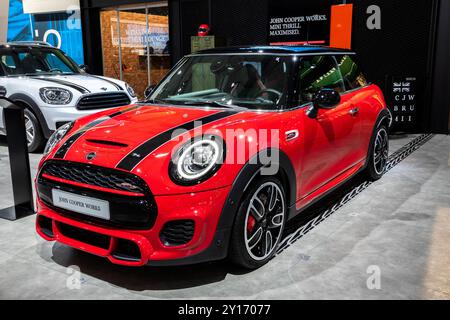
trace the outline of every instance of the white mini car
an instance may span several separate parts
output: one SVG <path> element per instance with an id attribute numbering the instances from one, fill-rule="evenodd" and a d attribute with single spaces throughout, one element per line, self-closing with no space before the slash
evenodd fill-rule
<path id="1" fill-rule="evenodd" d="M 25 108 L 25 118 L 29 151 L 33 152 L 42 148 L 49 137 L 57 128 L 80 117 L 109 108 L 125 105 L 136 102 L 137 98 L 132 88 L 126 83 L 119 80 L 88 74 L 62 51 L 47 44 L 46 43 L 16 43 L 0 44 L 0 96 L 6 97 Z M 5 134 L 3 110 L 0 110 L 0 133 Z"/>

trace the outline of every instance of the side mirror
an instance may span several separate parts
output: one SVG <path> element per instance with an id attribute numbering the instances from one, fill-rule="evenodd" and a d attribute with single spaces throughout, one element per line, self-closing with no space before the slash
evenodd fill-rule
<path id="1" fill-rule="evenodd" d="M 334 108 L 339 104 L 341 99 L 340 95 L 336 90 L 324 88 L 317 92 L 313 99 L 313 102 L 316 107 L 326 109 L 330 109 Z"/>
<path id="2" fill-rule="evenodd" d="M 82 64 L 84 65 L 79 65 L 79 67 L 83 72 L 87 73 L 89 72 L 89 68 L 88 65 L 86 65 Z"/>
<path id="3" fill-rule="evenodd" d="M 311 118 L 317 118 L 318 109 L 332 109 L 336 107 L 340 102 L 341 98 L 339 93 L 332 89 L 327 88 L 323 88 L 316 93 L 312 101 L 313 105 L 307 110 L 307 115 Z"/>
<path id="4" fill-rule="evenodd" d="M 147 100 L 153 92 L 156 87 L 156 85 L 151 85 L 147 87 L 144 92 L 144 96 Z"/>

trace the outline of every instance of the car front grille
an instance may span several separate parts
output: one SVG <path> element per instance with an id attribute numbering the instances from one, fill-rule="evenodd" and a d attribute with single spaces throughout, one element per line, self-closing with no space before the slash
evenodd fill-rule
<path id="1" fill-rule="evenodd" d="M 157 215 L 157 205 L 152 193 L 145 182 L 139 177 L 127 172 L 87 164 L 58 160 L 50 160 L 45 162 L 38 176 L 37 183 L 38 198 L 47 206 L 62 215 L 74 218 L 81 221 L 88 221 L 101 226 L 110 226 L 128 229 L 147 230 L 153 226 Z M 111 219 L 107 220 L 67 210 L 53 205 L 53 189 L 102 200 L 108 201 Z"/>
<path id="2" fill-rule="evenodd" d="M 41 174 L 46 174 L 53 177 L 94 186 L 115 190 L 145 194 L 149 190 L 144 181 L 132 174 L 116 170 L 111 170 L 106 168 L 74 162 L 62 161 L 47 161 L 41 170 Z"/>
<path id="3" fill-rule="evenodd" d="M 194 221 L 190 220 L 177 220 L 173 221 L 170 221 L 166 223 L 160 233 L 160 238 L 163 244 L 167 246 L 177 246 L 187 244 L 192 238 L 194 234 L 195 225 Z"/>
<path id="4" fill-rule="evenodd" d="M 128 105 L 130 104 L 130 100 L 126 93 L 122 92 L 113 92 L 111 93 L 106 93 L 92 94 L 81 98 L 77 105 L 77 109 L 82 110 L 88 110 L 95 109 L 108 108 Z"/>

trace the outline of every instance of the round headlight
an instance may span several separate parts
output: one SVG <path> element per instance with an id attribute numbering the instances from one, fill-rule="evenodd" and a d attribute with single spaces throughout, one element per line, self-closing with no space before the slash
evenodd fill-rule
<path id="1" fill-rule="evenodd" d="M 184 145 L 173 155 L 169 170 L 169 175 L 174 182 L 181 185 L 190 185 L 200 183 L 206 180 L 216 173 L 222 164 L 225 157 L 225 149 L 223 140 L 217 136 L 211 135 L 194 139 Z"/>
<path id="2" fill-rule="evenodd" d="M 61 139 L 70 131 L 73 126 L 74 122 L 70 122 L 66 124 L 65 124 L 56 130 L 51 136 L 48 141 L 44 150 L 44 156 L 48 154 Z"/>
<path id="3" fill-rule="evenodd" d="M 40 89 L 40 96 L 43 101 L 48 104 L 59 105 L 64 105 L 69 103 L 72 99 L 72 93 L 69 91 L 65 89 L 53 87 L 46 87 Z"/>
<path id="4" fill-rule="evenodd" d="M 126 82 L 126 88 L 131 97 L 135 98 L 136 96 L 134 89 L 129 85 Z"/>

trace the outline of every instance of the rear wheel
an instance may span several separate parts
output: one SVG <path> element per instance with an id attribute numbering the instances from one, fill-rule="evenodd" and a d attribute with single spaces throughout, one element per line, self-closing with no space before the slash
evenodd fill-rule
<path id="1" fill-rule="evenodd" d="M 40 125 L 37 119 L 33 113 L 29 109 L 25 109 L 24 113 L 25 123 L 26 134 L 28 149 L 29 152 L 35 152 L 41 150 L 45 143 L 45 140 L 41 130 Z"/>
<path id="2" fill-rule="evenodd" d="M 384 125 L 378 126 L 372 139 L 371 146 L 369 150 L 367 167 L 366 170 L 367 176 L 372 180 L 376 180 L 380 179 L 385 172 L 388 160 L 389 150 L 389 139 L 387 129 Z"/>
<path id="3" fill-rule="evenodd" d="M 230 252 L 229 257 L 237 265 L 250 269 L 258 268 L 268 262 L 275 253 L 282 236 L 286 219 L 286 200 L 284 188 L 278 179 L 274 177 L 262 177 L 257 179 L 240 204 L 233 228 L 230 246 Z"/>

